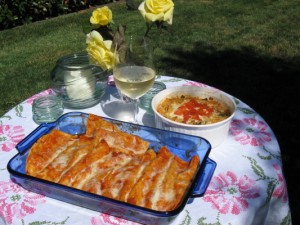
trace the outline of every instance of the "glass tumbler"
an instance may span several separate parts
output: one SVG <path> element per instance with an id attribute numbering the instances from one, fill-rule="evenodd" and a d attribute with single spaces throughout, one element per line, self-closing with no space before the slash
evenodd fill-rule
<path id="1" fill-rule="evenodd" d="M 37 124 L 46 123 L 52 122 L 57 120 L 63 113 L 64 109 L 62 101 L 58 96 L 52 95 L 47 95 L 49 96 L 44 96 L 36 98 L 33 102 L 32 109 L 33 115 L 33 119 Z"/>
<path id="2" fill-rule="evenodd" d="M 155 81 L 151 89 L 144 95 L 140 98 L 139 103 L 140 107 L 148 111 L 152 111 L 151 103 L 154 96 L 161 91 L 165 89 L 166 89 L 166 85 L 163 82 Z"/>

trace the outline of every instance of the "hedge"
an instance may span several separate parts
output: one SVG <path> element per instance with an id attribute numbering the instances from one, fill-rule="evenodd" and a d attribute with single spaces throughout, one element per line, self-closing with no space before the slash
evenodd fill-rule
<path id="1" fill-rule="evenodd" d="M 36 21 L 43 20 L 48 18 L 55 17 L 60 15 L 78 11 L 87 8 L 91 5 L 98 5 L 113 2 L 113 0 L 0 0 L 0 30 L 2 30 L 11 28 L 28 23 L 31 23 Z"/>

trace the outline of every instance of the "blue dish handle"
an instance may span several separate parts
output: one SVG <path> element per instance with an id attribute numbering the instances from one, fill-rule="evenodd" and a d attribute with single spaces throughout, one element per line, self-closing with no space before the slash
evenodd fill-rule
<path id="1" fill-rule="evenodd" d="M 33 145 L 37 140 L 39 138 L 43 135 L 48 133 L 56 124 L 57 123 L 54 122 L 50 123 L 43 123 L 33 131 L 21 141 L 16 145 L 16 148 L 21 155 Z"/>
<path id="2" fill-rule="evenodd" d="M 207 158 L 207 159 L 202 172 L 198 178 L 198 179 L 191 195 L 191 197 L 202 197 L 204 194 L 207 188 L 214 173 L 215 169 L 217 165 L 215 161 L 214 161 L 209 158 Z"/>

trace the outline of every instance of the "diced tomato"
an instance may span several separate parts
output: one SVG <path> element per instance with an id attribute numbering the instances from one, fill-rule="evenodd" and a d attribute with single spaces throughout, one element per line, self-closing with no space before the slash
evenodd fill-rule
<path id="1" fill-rule="evenodd" d="M 191 99 L 191 100 L 185 103 L 178 108 L 174 113 L 177 115 L 182 115 L 183 117 L 183 121 L 186 122 L 190 119 L 196 120 L 200 120 L 201 118 L 201 116 L 205 116 L 209 117 L 213 112 L 213 108 L 209 107 L 207 104 L 203 103 L 198 103 L 195 99 Z"/>

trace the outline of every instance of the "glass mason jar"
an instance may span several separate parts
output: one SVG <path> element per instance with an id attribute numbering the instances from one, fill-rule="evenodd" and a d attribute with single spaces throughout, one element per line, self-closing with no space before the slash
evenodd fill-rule
<path id="1" fill-rule="evenodd" d="M 63 103 L 60 97 L 53 95 L 45 95 L 47 96 L 42 96 L 35 99 L 34 99 L 32 107 L 33 119 L 37 124 L 46 123 L 52 122 L 56 120 L 62 115 L 64 110 L 63 105 Z"/>
<path id="2" fill-rule="evenodd" d="M 51 73 L 52 88 L 56 94 L 62 98 L 63 102 L 65 108 L 76 109 L 81 109 L 90 107 L 95 105 L 100 102 L 102 96 L 104 95 L 107 84 L 107 80 L 108 76 L 107 72 L 102 70 L 99 66 L 93 65 L 89 63 L 89 58 L 87 53 L 75 53 L 77 54 L 72 54 L 61 57 L 57 62 Z"/>

